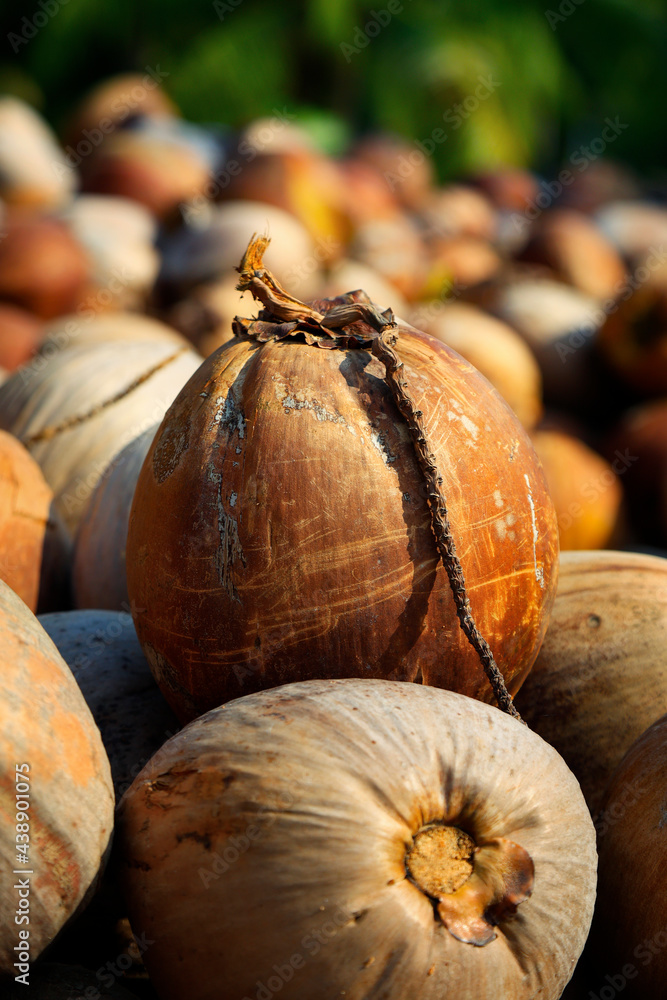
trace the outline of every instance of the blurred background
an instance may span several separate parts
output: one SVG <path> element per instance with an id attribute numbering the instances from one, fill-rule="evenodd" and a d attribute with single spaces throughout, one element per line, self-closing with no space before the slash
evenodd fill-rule
<path id="1" fill-rule="evenodd" d="M 169 407 L 211 353 L 246 349 L 233 339 L 259 306 L 237 290 L 239 263 L 253 232 L 271 236 L 264 263 L 294 297 L 318 301 L 359 289 L 412 327 L 399 338 L 427 336 L 433 354 L 460 354 L 489 381 L 487 400 L 513 410 L 511 462 L 517 441 L 533 442 L 555 507 L 561 550 L 625 550 L 628 560 L 593 561 L 579 587 L 577 558 L 562 561 L 564 662 L 591 680 L 533 689 L 552 718 L 572 720 L 573 744 L 591 754 L 593 775 L 632 741 L 667 706 L 664 632 L 666 562 L 627 553 L 667 556 L 667 139 L 662 118 L 667 50 L 667 10 L 661 0 L 480 0 L 476 3 L 417 0 L 27 0 L 0 10 L 0 575 L 35 611 L 133 612 L 125 573 L 128 526 L 138 476 L 166 412 L 179 424 L 186 411 Z M 56 961 L 83 962 L 91 972 L 122 955 L 125 983 L 139 999 L 157 1000 L 112 890 L 109 912 L 85 913 L 55 949 Z M 139 706 L 136 717 L 155 726 L 146 754 L 125 735 L 136 727 L 122 697 L 112 698 L 109 718 L 119 711 L 123 767 L 142 762 L 116 783 L 122 791 L 176 723 Z M 481 437 L 469 480 L 477 493 L 486 449 L 507 445 Z M 225 568 L 238 538 L 217 514 Z M 509 513 L 494 524 L 498 546 L 514 546 Z M 602 602 L 575 611 L 566 602 L 591 593 Z M 84 652 L 110 635 L 94 624 Z M 174 469 L 187 439 L 173 432 Z M 237 410 L 225 406 L 219 425 L 231 428 Z M 580 983 L 567 1000 L 598 996 Z M 590 981 L 601 995 L 608 963 Z M 588 738 L 592 719 L 605 737 Z M 172 429 L 159 444 L 170 455 Z M 210 464 L 209 481 L 223 482 Z"/>
<path id="2" fill-rule="evenodd" d="M 660 123 L 667 48 L 666 6 L 658 0 L 560 0 L 434 4 L 425 0 L 291 0 L 142 0 L 37 0 L 21 9 L 4 6 L 0 23 L 0 285 L 0 426 L 22 438 L 45 470 L 58 469 L 56 505 L 75 541 L 90 505 L 92 485 L 77 496 L 79 479 L 95 484 L 118 447 L 139 436 L 164 413 L 172 395 L 114 435 L 111 451 L 80 469 L 63 428 L 106 402 L 108 378 L 76 406 L 74 351 L 90 350 L 90 369 L 104 369 L 94 352 L 118 341 L 180 343 L 190 369 L 233 337 L 233 317 L 255 315 L 255 304 L 236 290 L 237 266 L 253 232 L 271 235 L 265 263 L 292 294 L 306 301 L 363 289 L 376 303 L 465 356 L 496 387 L 526 429 L 542 461 L 558 514 L 562 549 L 640 546 L 667 549 L 667 135 Z M 149 362 L 124 355 L 114 391 L 153 370 Z M 60 457 L 44 443 L 47 434 L 63 447 Z M 172 374 L 174 394 L 185 379 L 180 369 Z M 62 476 L 66 456 L 72 478 Z"/>
<path id="3" fill-rule="evenodd" d="M 351 0 L 293 0 L 279 4 L 266 0 L 142 0 L 44 2 L 30 5 L 2 5 L 0 35 L 8 38 L 0 65 L 0 89 L 28 99 L 59 127 L 85 90 L 107 75 L 160 65 L 166 90 L 189 120 L 235 127 L 284 105 L 301 120 L 310 124 L 330 152 L 340 152 L 350 136 L 362 130 L 383 128 L 413 139 L 424 139 L 477 87 L 480 77 L 492 77 L 498 86 L 460 128 L 450 119 L 447 139 L 434 152 L 440 178 L 502 165 L 528 165 L 548 171 L 598 134 L 605 116 L 618 117 L 629 126 L 614 145 L 613 155 L 662 182 L 667 136 L 656 120 L 662 105 L 667 55 L 667 21 L 662 0 L 576 0 L 447 2 L 424 0 L 372 4 Z M 373 13 L 383 22 L 376 34 Z"/>

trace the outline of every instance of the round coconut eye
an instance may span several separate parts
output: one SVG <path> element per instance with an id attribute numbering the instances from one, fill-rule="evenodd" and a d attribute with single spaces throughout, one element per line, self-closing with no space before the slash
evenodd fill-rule
<path id="1" fill-rule="evenodd" d="M 514 913 L 518 905 L 531 895 L 534 879 L 534 866 L 529 854 L 517 844 L 502 838 L 478 846 L 470 835 L 455 826 L 436 824 L 422 828 L 414 837 L 413 844 L 406 857 L 406 868 L 409 876 L 418 888 L 437 902 L 436 913 L 450 933 L 462 942 L 478 945 L 486 944 L 496 937 L 494 927 L 502 918 Z"/>
<path id="2" fill-rule="evenodd" d="M 470 878 L 474 870 L 473 857 L 476 845 L 473 839 L 466 833 L 456 827 L 442 824 L 433 824 L 419 830 L 413 839 L 413 844 L 406 857 L 406 867 L 409 875 L 415 885 L 428 895 L 437 898 L 444 894 L 452 894 Z"/>
<path id="3" fill-rule="evenodd" d="M 478 1000 L 560 998 L 587 937 L 593 907 L 596 865 L 594 828 L 576 780 L 552 748 L 515 719 L 482 702 L 431 687 L 379 680 L 342 679 L 291 684 L 235 700 L 198 718 L 163 746 L 125 794 L 118 811 L 119 868 L 134 933 L 154 942 L 143 957 L 162 1000 L 210 1000 L 222 986 L 230 997 L 260 998 L 279 991 L 288 1000 L 327 996 Z"/>

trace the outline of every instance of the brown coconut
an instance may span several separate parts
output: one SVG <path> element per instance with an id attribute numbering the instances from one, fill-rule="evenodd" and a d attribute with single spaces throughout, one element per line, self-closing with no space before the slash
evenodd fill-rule
<path id="1" fill-rule="evenodd" d="M 299 220 L 321 251 L 323 260 L 329 261 L 340 257 L 350 234 L 350 223 L 346 215 L 347 201 L 344 178 L 335 162 L 315 150 L 293 148 L 281 151 L 255 152 L 253 157 L 249 150 L 239 155 L 240 169 L 230 174 L 229 181 L 220 191 L 219 198 L 223 201 L 247 200 L 253 202 L 265 202 L 289 213 Z"/>
<path id="2" fill-rule="evenodd" d="M 531 207 L 540 191 L 539 183 L 536 177 L 528 171 L 516 168 L 505 168 L 476 174 L 471 182 L 482 191 L 498 209 L 508 212 L 525 212 Z"/>
<path id="3" fill-rule="evenodd" d="M 180 205 L 201 194 L 205 189 L 209 179 L 209 165 L 194 147 L 136 131 L 118 131 L 108 137 L 95 153 L 84 163 L 83 190 L 88 193 L 118 196 L 134 200 L 145 206 L 159 219 L 164 219 Z"/>
<path id="4" fill-rule="evenodd" d="M 665 791 L 667 768 L 667 715 L 663 715 L 635 741 L 614 773 L 606 793 L 598 823 L 598 838 L 600 858 L 598 898 L 590 944 L 587 950 L 591 982 L 613 983 L 615 988 L 630 1000 L 643 1000 L 664 995 L 667 978 L 667 893 L 663 874 L 667 865 L 667 805 Z"/>
<path id="5" fill-rule="evenodd" d="M 421 209 L 420 217 L 426 225 L 428 232 L 446 238 L 459 238 L 466 237 L 487 242 L 493 240 L 497 231 L 497 213 L 485 194 L 471 187 L 460 185 L 449 185 L 432 192 L 426 203 Z"/>
<path id="6" fill-rule="evenodd" d="M 40 623 L 71 670 L 99 729 L 109 762 L 118 801 L 142 768 L 167 739 L 181 728 L 156 685 L 140 645 L 129 613 L 97 610 L 79 610 L 40 616 Z"/>
<path id="7" fill-rule="evenodd" d="M 20 930 L 29 930 L 29 961 L 34 962 L 93 891 L 101 875 L 110 844 L 114 803 L 109 764 L 97 727 L 68 666 L 31 612 L 8 586 L 0 581 L 0 659 L 3 665 L 0 698 L 0 755 L 4 807 L 0 823 L 2 863 L 0 870 L 0 974 L 16 976 L 17 947 L 21 942 Z M 29 921 L 15 920 L 15 915 L 27 912 Z M 29 972 L 29 962 L 18 972 Z M 18 809 L 26 801 L 28 809 Z"/>
<path id="8" fill-rule="evenodd" d="M 56 508 L 73 536 L 94 491 L 110 463 L 126 444 L 160 419 L 178 391 L 200 363 L 201 357 L 185 345 L 164 339 L 149 341 L 123 341 L 121 350 L 113 340 L 75 347 L 36 357 L 0 387 L 0 427 L 11 432 L 26 445 L 54 492 Z"/>
<path id="9" fill-rule="evenodd" d="M 51 210 L 59 207 L 70 200 L 78 181 L 75 169 L 69 164 L 52 131 L 38 113 L 22 100 L 12 96 L 0 97 L 0 196 L 7 204 L 34 211 Z"/>
<path id="10" fill-rule="evenodd" d="M 529 241 L 520 253 L 520 259 L 549 266 L 557 277 L 595 299 L 613 302 L 623 290 L 627 279 L 626 269 L 617 251 L 600 230 L 585 214 L 566 209 L 558 209 L 541 216 L 535 225 Z"/>
<path id="11" fill-rule="evenodd" d="M 234 271 L 226 274 L 216 281 L 196 286 L 186 298 L 182 299 L 165 312 L 165 319 L 193 343 L 202 356 L 206 357 L 233 337 L 232 324 L 234 317 L 247 311 L 249 296 L 237 290 L 238 273 Z"/>
<path id="12" fill-rule="evenodd" d="M 399 213 L 391 217 L 369 220 L 359 225 L 348 249 L 349 256 L 372 268 L 398 289 L 407 300 L 411 301 L 420 297 L 428 276 L 429 260 L 424 242 L 415 221 L 406 214 Z"/>
<path id="13" fill-rule="evenodd" d="M 278 993 L 286 1000 L 326 996 L 476 1000 L 559 998 L 585 942 L 593 909 L 596 861 L 593 827 L 577 783 L 556 752 L 529 730 L 491 707 L 453 693 L 417 685 L 351 679 L 293 684 L 243 698 L 206 714 L 168 742 L 137 778 L 119 806 L 120 871 L 134 931 L 155 942 L 144 955 L 151 977 L 162 1000 L 213 1000 L 221 995 L 252 998 Z"/>
<path id="14" fill-rule="evenodd" d="M 173 116 L 178 113 L 174 104 L 158 84 L 158 80 L 149 74 L 121 74 L 107 79 L 96 85 L 86 96 L 75 111 L 65 131 L 65 144 L 71 146 L 75 155 L 85 156 L 91 153 L 77 148 L 82 141 L 90 142 L 84 130 L 100 132 L 103 137 L 112 134 L 131 119 L 146 116 Z"/>
<path id="15" fill-rule="evenodd" d="M 43 366 L 67 348 L 90 347 L 104 343 L 140 342 L 155 342 L 165 344 L 171 344 L 175 347 L 185 346 L 186 341 L 176 329 L 157 319 L 132 312 L 119 311 L 98 315 L 92 315 L 79 312 L 61 317 L 51 322 L 44 327 L 38 353 L 40 358 L 34 364 Z"/>
<path id="16" fill-rule="evenodd" d="M 622 511 L 623 491 L 620 478 L 607 460 L 575 437 L 556 430 L 536 430 L 531 433 L 531 440 L 542 463 L 549 489 L 557 514 L 561 550 L 581 549 L 588 550 L 604 548 L 620 540 L 622 532 Z M 620 473 L 626 469 L 618 466 Z"/>
<path id="17" fill-rule="evenodd" d="M 431 287 L 434 281 L 445 281 L 447 285 L 457 289 L 464 289 L 492 279 L 501 269 L 502 261 L 496 250 L 487 241 L 465 236 L 436 240 L 430 242 L 430 272 L 427 281 L 427 288 Z"/>
<path id="18" fill-rule="evenodd" d="M 482 373 L 502 395 L 525 427 L 529 430 L 536 424 L 542 412 L 541 387 L 541 375 L 533 353 L 525 342 L 511 327 L 472 305 L 461 302 L 442 303 L 434 302 L 418 306 L 410 318 L 414 326 L 430 334 L 457 352 Z"/>
<path id="19" fill-rule="evenodd" d="M 399 316 L 407 316 L 410 310 L 407 301 L 394 285 L 375 269 L 357 260 L 345 258 L 333 266 L 328 272 L 318 293 L 318 298 L 338 296 L 358 288 L 363 288 L 373 301 L 386 303 Z"/>
<path id="20" fill-rule="evenodd" d="M 354 157 L 350 157 L 339 162 L 339 169 L 343 179 L 345 196 L 345 210 L 354 231 L 359 224 L 371 220 L 395 215 L 399 208 L 399 201 L 380 171 L 369 163 Z"/>
<path id="21" fill-rule="evenodd" d="M 569 406 L 591 396 L 593 384 L 591 373 L 592 347 L 596 332 L 604 320 L 605 314 L 595 299 L 565 284 L 540 275 L 525 274 L 493 283 L 478 299 L 480 304 L 516 329 L 527 342 L 538 360 L 542 374 L 545 396 L 555 404 Z"/>
<path id="22" fill-rule="evenodd" d="M 12 371 L 27 361 L 35 352 L 41 340 L 43 324 L 41 320 L 26 310 L 4 302 L 0 302 L 0 366 L 8 371 Z"/>
<path id="23" fill-rule="evenodd" d="M 0 242 L 0 299 L 21 307 L 43 319 L 49 319 L 75 309 L 90 289 L 90 260 L 85 250 L 62 222 L 48 217 L 26 217 L 14 215 L 8 220 L 6 234 Z"/>
<path id="24" fill-rule="evenodd" d="M 13 435 L 0 430 L 0 578 L 11 587 L 33 612 L 37 612 L 42 567 L 46 552 L 52 545 L 52 536 L 57 531 L 51 516 L 52 491 L 46 482 L 38 465 L 23 446 Z M 61 566 L 61 573 L 68 568 Z"/>
<path id="25" fill-rule="evenodd" d="M 153 244 L 157 229 L 155 219 L 144 206 L 127 198 L 103 195 L 81 195 L 60 215 L 89 254 L 92 262 L 92 281 L 97 291 L 97 298 L 101 306 L 109 299 L 107 306 L 139 309 L 144 305 L 158 273 L 160 260 L 159 255 Z"/>
<path id="26" fill-rule="evenodd" d="M 662 502 L 667 499 L 667 399 L 661 399 L 631 409 L 626 413 L 607 439 L 605 450 L 606 457 L 618 468 L 623 468 L 623 481 L 634 528 L 647 540 L 654 540 L 662 534 L 667 538 L 667 518 L 661 531 Z"/>
<path id="27" fill-rule="evenodd" d="M 631 201 L 615 200 L 601 206 L 594 217 L 601 230 L 618 250 L 621 255 L 632 264 L 639 264 L 653 251 L 661 251 L 667 241 L 667 209 L 658 204 L 644 201 Z"/>
<path id="28" fill-rule="evenodd" d="M 561 557 L 558 590 L 545 640 L 532 670 L 516 701 L 526 723 L 558 750 L 580 782 L 591 811 L 596 812 L 612 772 L 635 739 L 667 709 L 667 559 L 627 552 L 564 552 Z"/>
<path id="29" fill-rule="evenodd" d="M 409 434 L 384 381 L 384 365 L 357 347 L 325 350 L 296 341 L 259 343 L 237 338 L 211 356 L 179 394 L 152 443 L 137 485 L 128 535 L 128 589 L 131 600 L 146 611 L 135 619 L 140 639 L 168 700 L 185 719 L 244 692 L 308 677 L 354 675 L 397 678 L 456 688 L 486 699 L 492 694 L 478 659 L 460 629 L 445 569 L 439 564 L 422 478 Z M 543 476 L 522 426 L 490 385 L 465 361 L 437 341 L 402 326 L 399 351 L 443 478 L 445 496 L 475 615 L 511 690 L 518 689 L 539 648 L 555 583 L 556 524 Z"/>
<path id="30" fill-rule="evenodd" d="M 411 211 L 419 210 L 428 200 L 433 190 L 436 180 L 435 171 L 432 161 L 421 152 L 415 145 L 396 136 L 384 133 L 366 135 L 354 146 L 352 153 L 355 158 L 372 166 L 381 174 L 387 186 L 405 208 Z"/>
<path id="31" fill-rule="evenodd" d="M 130 608 L 126 577 L 126 542 L 131 506 L 139 473 L 158 426 L 154 424 L 127 444 L 115 457 L 95 490 L 79 525 L 76 537 L 72 570 L 72 580 L 75 607 L 117 610 Z"/>
<path id="32" fill-rule="evenodd" d="M 664 274 L 649 273 L 645 281 L 637 284 L 624 295 L 617 308 L 611 311 L 598 331 L 595 342 L 600 354 L 621 379 L 644 395 L 667 394 L 667 281 Z"/>
<path id="33" fill-rule="evenodd" d="M 272 205 L 248 201 L 232 201 L 212 207 L 202 200 L 193 202 L 186 214 L 189 223 L 164 241 L 162 267 L 158 283 L 161 294 L 169 302 L 182 297 L 198 284 L 218 280 L 235 268 L 244 252 L 250 236 L 255 232 L 269 232 L 275 246 L 280 245 L 281 253 L 269 246 L 266 256 L 266 265 L 281 283 L 288 284 L 294 293 L 304 299 L 312 298 L 319 288 L 323 258 L 321 250 L 301 223 L 288 213 Z"/>

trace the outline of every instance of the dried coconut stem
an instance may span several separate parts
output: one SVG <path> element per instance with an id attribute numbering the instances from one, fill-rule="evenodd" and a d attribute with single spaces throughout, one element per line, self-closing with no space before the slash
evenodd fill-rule
<path id="1" fill-rule="evenodd" d="M 323 314 L 288 294 L 261 262 L 270 241 L 267 237 L 253 236 L 238 269 L 241 276 L 237 286 L 238 291 L 249 290 L 255 299 L 261 302 L 268 314 L 281 322 L 294 323 L 309 321 L 317 324 L 335 340 L 337 335 L 330 331 L 340 330 L 358 321 L 366 323 L 376 332 L 358 346 L 368 347 L 383 364 L 386 372 L 385 380 L 396 404 L 408 427 L 419 467 L 427 486 L 427 498 L 436 545 L 448 577 L 462 631 L 477 653 L 500 709 L 522 722 L 488 644 L 475 624 L 467 593 L 464 576 L 449 523 L 446 500 L 442 491 L 443 478 L 439 473 L 434 455 L 428 445 L 421 411 L 417 410 L 410 396 L 403 372 L 404 366 L 394 348 L 398 340 L 398 329 L 391 310 L 381 311 L 371 303 L 351 303 L 335 306 Z"/>
<path id="2" fill-rule="evenodd" d="M 468 640 L 478 654 L 500 708 L 514 717 L 522 721 L 487 642 L 477 628 L 472 614 L 461 563 L 458 557 L 449 521 L 446 500 L 442 491 L 443 478 L 439 473 L 434 455 L 429 448 L 424 428 L 422 411 L 416 409 L 409 395 L 407 382 L 403 380 L 403 363 L 391 345 L 396 343 L 398 334 L 385 331 L 372 341 L 372 353 L 382 361 L 386 370 L 386 380 L 397 406 L 408 426 L 419 465 L 427 485 L 427 499 L 431 514 L 431 521 L 437 547 L 447 573 L 461 627 Z"/>

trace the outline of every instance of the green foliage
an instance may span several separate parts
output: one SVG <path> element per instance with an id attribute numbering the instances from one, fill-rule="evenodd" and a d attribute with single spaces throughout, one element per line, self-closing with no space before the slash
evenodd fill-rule
<path id="1" fill-rule="evenodd" d="M 7 40 L 0 64 L 0 86 L 30 97 L 58 126 L 85 91 L 105 75 L 159 65 L 168 75 L 164 86 L 189 119 L 235 126 L 285 106 L 307 123 L 330 151 L 338 151 L 349 131 L 384 128 L 435 147 L 434 158 L 442 177 L 504 164 L 530 164 L 550 170 L 580 143 L 598 135 L 606 116 L 619 116 L 630 125 L 614 146 L 613 154 L 646 170 L 662 163 L 667 139 L 655 123 L 660 109 L 667 40 L 664 0 L 515 0 L 480 0 L 472 5 L 462 0 L 379 0 L 374 4 L 351 0 L 187 0 L 71 0 L 35 31 L 32 20 L 42 9 L 38 1 L 0 12 L 0 28 Z M 475 98 L 483 79 L 496 81 L 484 98 Z"/>
<path id="2" fill-rule="evenodd" d="M 259 115 L 270 114 L 274 108 L 291 102 L 292 74 L 288 46 L 268 45 L 258 33 L 256 16 L 250 9 L 241 7 L 230 16 L 229 23 L 215 21 L 211 28 L 195 37 L 185 51 L 168 62 L 170 75 L 166 82 L 166 88 L 174 98 L 185 116 L 192 120 L 218 122 L 238 126 Z M 268 36 L 280 41 L 282 15 L 279 7 L 271 7 L 264 12 L 263 19 Z"/>

